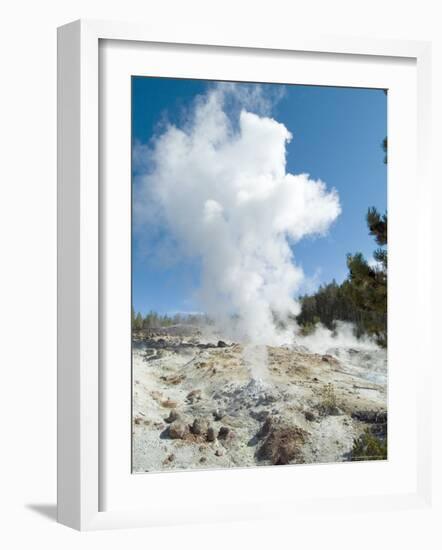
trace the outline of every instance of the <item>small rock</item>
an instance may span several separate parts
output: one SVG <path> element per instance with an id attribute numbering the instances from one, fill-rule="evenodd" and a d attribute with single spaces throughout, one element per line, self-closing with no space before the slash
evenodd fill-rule
<path id="1" fill-rule="evenodd" d="M 217 344 L 217 347 L 220 348 L 224 348 L 228 347 L 228 343 L 227 345 L 224 341 L 220 340 L 219 340 Z"/>
<path id="2" fill-rule="evenodd" d="M 264 423 L 263 424 L 257 434 L 257 438 L 262 438 L 267 436 L 272 428 L 273 424 L 273 421 L 271 416 L 267 416 Z"/>
<path id="3" fill-rule="evenodd" d="M 161 403 L 163 407 L 168 408 L 173 408 L 177 407 L 177 402 L 172 400 L 168 398 Z"/>
<path id="4" fill-rule="evenodd" d="M 162 399 L 163 395 L 161 392 L 154 390 L 151 393 L 152 398 L 158 402 L 159 401 Z"/>
<path id="5" fill-rule="evenodd" d="M 223 454 L 221 450 L 219 449 L 218 448 L 215 452 L 215 455 L 218 457 L 222 456 Z"/>
<path id="6" fill-rule="evenodd" d="M 195 389 L 188 393 L 187 397 L 186 398 L 189 403 L 193 403 L 196 401 L 201 399 L 201 390 L 199 389 Z"/>
<path id="7" fill-rule="evenodd" d="M 207 458 L 203 456 L 199 459 L 200 464 L 201 463 L 205 463 L 207 460 Z"/>
<path id="8" fill-rule="evenodd" d="M 331 416 L 339 416 L 343 414 L 343 411 L 338 407 L 333 405 L 333 406 L 328 407 L 327 414 Z"/>
<path id="9" fill-rule="evenodd" d="M 180 417 L 179 413 L 177 411 L 173 410 L 171 410 L 168 416 L 165 420 L 169 424 L 179 419 Z"/>
<path id="10" fill-rule="evenodd" d="M 169 430 L 169 437 L 172 439 L 181 439 L 185 436 L 187 432 L 187 428 L 186 424 L 178 420 L 176 420 L 170 425 Z"/>
<path id="11" fill-rule="evenodd" d="M 228 427 L 222 426 L 219 431 L 218 434 L 218 439 L 226 439 L 230 431 L 230 430 Z"/>
<path id="12" fill-rule="evenodd" d="M 316 416 L 310 411 L 306 411 L 305 410 L 304 415 L 307 421 L 311 422 L 316 420 Z"/>
<path id="13" fill-rule="evenodd" d="M 215 421 L 219 421 L 220 420 L 225 416 L 223 412 L 218 409 L 216 409 L 212 414 L 213 416 Z"/>
<path id="14" fill-rule="evenodd" d="M 207 430 L 207 441 L 211 442 L 215 441 L 215 431 L 213 427 L 211 426 L 209 426 Z"/>

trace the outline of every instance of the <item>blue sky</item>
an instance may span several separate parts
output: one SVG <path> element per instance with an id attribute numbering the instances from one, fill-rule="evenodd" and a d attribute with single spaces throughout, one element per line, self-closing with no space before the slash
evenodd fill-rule
<path id="1" fill-rule="evenodd" d="M 365 217 L 368 206 L 375 206 L 382 212 L 386 209 L 387 191 L 387 168 L 383 161 L 382 140 L 387 134 L 387 96 L 380 90 L 292 85 L 285 85 L 283 97 L 273 106 L 271 116 L 286 126 L 294 137 L 287 146 L 287 173 L 308 173 L 314 179 L 321 179 L 330 188 L 335 187 L 339 194 L 342 212 L 325 237 L 306 238 L 296 244 L 295 253 L 296 262 L 304 269 L 310 287 L 335 280 L 342 281 L 347 275 L 346 254 L 359 251 L 369 258 L 376 246 L 367 232 Z M 192 300 L 192 294 L 199 283 L 199 262 L 185 261 L 166 267 L 151 261 L 143 248 L 143 239 L 133 230 L 132 251 L 132 285 L 134 310 L 146 313 L 151 309 L 164 313 L 196 310 L 197 306 Z M 197 95 L 205 92 L 212 83 L 206 81 L 136 77 L 132 78 L 132 143 L 147 143 L 159 132 L 166 121 L 181 125 L 183 114 Z M 263 85 L 271 93 L 277 85 Z"/>

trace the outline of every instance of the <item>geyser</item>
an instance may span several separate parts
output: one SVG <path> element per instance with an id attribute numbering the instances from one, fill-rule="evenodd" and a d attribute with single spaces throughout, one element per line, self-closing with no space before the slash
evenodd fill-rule
<path id="1" fill-rule="evenodd" d="M 303 280 L 303 270 L 295 264 L 294 247 L 299 240 L 308 235 L 324 235 L 340 212 L 339 197 L 334 189 L 329 190 L 323 182 L 311 179 L 308 174 L 290 174 L 286 168 L 286 148 L 292 137 L 285 125 L 260 113 L 259 106 L 266 103 L 263 87 L 219 84 L 214 86 L 204 95 L 197 98 L 180 127 L 170 124 L 146 146 L 139 146 L 134 155 L 144 168 L 136 183 L 136 224 L 164 227 L 167 236 L 162 243 L 172 239 L 181 255 L 198 260 L 201 266 L 201 282 L 197 292 L 198 307 L 215 320 L 220 331 L 237 341 L 244 342 L 250 355 L 259 356 L 257 377 L 266 378 L 262 366 L 266 361 L 266 345 L 291 344 L 294 331 L 288 320 L 299 312 L 299 304 L 294 298 Z M 253 94 L 244 92 L 253 89 Z"/>

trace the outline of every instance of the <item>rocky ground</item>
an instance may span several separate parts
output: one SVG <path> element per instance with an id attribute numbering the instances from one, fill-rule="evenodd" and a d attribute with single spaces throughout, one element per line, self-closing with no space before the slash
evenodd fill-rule
<path id="1" fill-rule="evenodd" d="M 386 352 L 378 349 L 330 348 L 323 354 L 315 353 L 301 345 L 293 347 L 268 347 L 257 350 L 260 357 L 267 355 L 267 367 L 261 370 L 259 379 L 251 371 L 249 350 L 238 344 L 204 336 L 196 329 L 173 327 L 159 332 L 135 334 L 133 344 L 133 471 L 137 473 L 192 468 L 222 468 L 277 464 L 338 462 L 351 460 L 354 443 L 363 433 L 369 433 L 385 442 L 387 431 L 387 413 Z"/>

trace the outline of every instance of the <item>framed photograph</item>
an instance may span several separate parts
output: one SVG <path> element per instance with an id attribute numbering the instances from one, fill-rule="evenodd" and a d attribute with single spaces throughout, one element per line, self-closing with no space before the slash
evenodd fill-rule
<path id="1" fill-rule="evenodd" d="M 432 236 L 427 222 L 432 186 L 428 175 L 430 46 L 426 43 L 339 38 L 295 39 L 270 45 L 226 36 L 209 44 L 204 37 L 158 36 L 150 29 L 128 24 L 78 21 L 59 28 L 58 85 L 58 273 L 58 513 L 59 521 L 78 530 L 273 517 L 359 507 L 368 510 L 426 506 L 431 496 L 429 409 L 430 329 Z"/>

